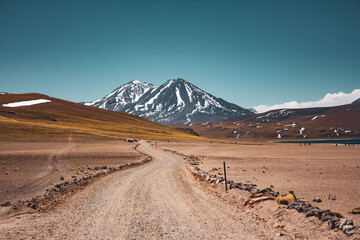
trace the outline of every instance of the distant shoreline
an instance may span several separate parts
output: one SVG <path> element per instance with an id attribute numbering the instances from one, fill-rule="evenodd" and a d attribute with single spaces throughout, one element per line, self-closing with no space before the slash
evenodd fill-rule
<path id="1" fill-rule="evenodd" d="M 317 144 L 360 144 L 360 139 L 332 139 L 330 140 L 303 140 L 285 141 L 278 141 L 275 143 L 297 143 L 312 144 L 310 143 Z"/>

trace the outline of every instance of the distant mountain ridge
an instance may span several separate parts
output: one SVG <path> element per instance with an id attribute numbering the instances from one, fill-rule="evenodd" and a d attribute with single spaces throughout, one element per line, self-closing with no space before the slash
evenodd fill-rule
<path id="1" fill-rule="evenodd" d="M 158 87 L 149 83 L 145 83 L 135 80 L 121 86 L 106 96 L 90 103 L 85 103 L 85 105 L 132 114 L 154 121 L 167 124 L 189 124 L 197 122 L 211 121 L 215 121 L 242 115 L 253 114 L 252 110 L 242 108 L 237 105 L 216 97 L 202 90 L 184 79 L 179 78 L 177 79 L 171 79 Z"/>

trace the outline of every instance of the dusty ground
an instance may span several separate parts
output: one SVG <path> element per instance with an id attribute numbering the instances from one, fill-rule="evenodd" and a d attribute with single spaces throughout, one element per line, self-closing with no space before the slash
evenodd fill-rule
<path id="1" fill-rule="evenodd" d="M 122 141 L 84 142 L 73 143 L 70 138 L 70 142 L 1 142 L 0 147 L 0 204 L 8 201 L 13 202 L 20 200 L 30 199 L 33 197 L 44 194 L 47 188 L 53 187 L 57 183 L 61 182 L 60 177 L 64 177 L 65 180 L 69 180 L 72 176 L 81 177 L 86 173 L 88 166 L 96 167 L 97 166 L 117 166 L 126 163 L 138 161 L 140 154 L 133 149 L 136 144 Z"/>
<path id="2" fill-rule="evenodd" d="M 19 218 L 0 220 L 1 239 L 140 239 L 274 239 L 276 233 L 263 222 L 254 218 L 240 209 L 228 204 L 204 190 L 185 167 L 185 161 L 173 155 L 155 149 L 148 144 L 143 144 L 138 149 L 153 156 L 153 161 L 142 166 L 115 173 L 95 182 L 69 198 L 53 212 L 20 216 Z"/>
<path id="3" fill-rule="evenodd" d="M 356 225 L 360 225 L 360 215 L 355 215 L 347 213 L 352 209 L 360 205 L 360 191 L 357 190 L 360 185 L 360 146 L 349 147 L 330 145 L 321 145 L 301 146 L 294 144 L 274 144 L 252 145 L 243 145 L 212 143 L 176 143 L 158 142 L 158 146 L 178 151 L 187 155 L 194 155 L 201 156 L 203 163 L 199 165 L 202 170 L 209 171 L 213 168 L 219 168 L 213 172 L 218 174 L 223 172 L 223 161 L 226 161 L 228 178 L 237 182 L 244 182 L 258 184 L 259 189 L 273 186 L 273 189 L 282 193 L 286 193 L 290 190 L 294 191 L 297 197 L 302 197 L 310 201 L 315 197 L 320 197 L 324 202 L 312 204 L 322 209 L 336 210 L 342 212 L 346 217 L 354 220 Z M 328 194 L 334 194 L 336 197 L 336 201 L 328 199 Z"/>

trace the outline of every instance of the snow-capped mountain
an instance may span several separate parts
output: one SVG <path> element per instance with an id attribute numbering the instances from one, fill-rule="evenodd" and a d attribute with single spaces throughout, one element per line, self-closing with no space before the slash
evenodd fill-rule
<path id="1" fill-rule="evenodd" d="M 134 81 L 128 83 L 120 87 L 105 97 L 86 105 L 104 108 L 136 115 L 142 117 L 161 123 L 170 124 L 188 124 L 196 122 L 211 121 L 215 121 L 246 114 L 253 114 L 253 112 L 214 96 L 204 91 L 183 79 L 178 78 L 169 80 L 165 83 L 158 87 L 151 84 Z"/>
<path id="2" fill-rule="evenodd" d="M 145 94 L 152 91 L 156 90 L 157 86 L 149 83 L 143 83 L 137 80 L 134 80 L 130 82 L 119 87 L 109 94 L 102 98 L 94 101 L 90 103 L 83 103 L 86 105 L 100 108 L 107 109 L 120 112 L 124 112 L 123 110 L 126 106 L 130 104 L 135 103 Z"/>

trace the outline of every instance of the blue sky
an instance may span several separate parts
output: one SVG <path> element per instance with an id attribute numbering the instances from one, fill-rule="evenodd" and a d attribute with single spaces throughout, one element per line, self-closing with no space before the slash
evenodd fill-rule
<path id="1" fill-rule="evenodd" d="M 359 88 L 360 76 L 360 1 L 315 1 L 267 1 L 213 0 L 151 1 L 146 0 L 112 1 L 82 1 L 64 0 L 60 1 L 0 0 L 0 91 L 17 93 L 38 92 L 76 102 L 98 99 L 119 86 L 134 79 L 159 85 L 171 78 L 183 78 L 216 96 L 244 107 L 250 107 L 262 104 L 271 105 L 295 100 L 300 102 L 315 101 L 329 93 L 342 92 L 349 93 Z"/>

